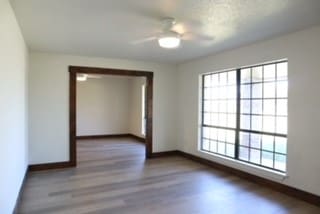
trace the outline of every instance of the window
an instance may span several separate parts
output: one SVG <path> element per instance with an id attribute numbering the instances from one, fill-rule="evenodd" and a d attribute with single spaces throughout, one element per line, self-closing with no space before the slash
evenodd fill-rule
<path id="1" fill-rule="evenodd" d="M 201 136 L 201 150 L 207 152 L 221 155 L 274 170 L 284 172 L 286 171 L 287 143 L 287 93 L 288 89 L 287 70 L 287 61 L 279 61 L 277 62 L 242 68 L 221 72 L 206 74 L 202 76 L 202 113 Z"/>

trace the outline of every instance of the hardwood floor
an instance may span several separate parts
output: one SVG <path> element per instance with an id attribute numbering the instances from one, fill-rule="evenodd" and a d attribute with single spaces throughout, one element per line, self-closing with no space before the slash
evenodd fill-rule
<path id="1" fill-rule="evenodd" d="M 173 213 L 190 214 L 210 213 L 225 214 L 233 213 L 254 214 L 266 213 L 271 214 L 300 213 L 320 213 L 320 208 L 239 178 L 180 157 L 157 158 L 148 160 L 144 159 L 144 145 L 134 140 L 128 138 L 118 139 L 79 140 L 77 144 L 78 150 L 78 168 L 38 172 L 33 172 L 28 175 L 19 213 L 42 214 L 52 213 L 75 214 L 85 213 L 118 214 L 169 214 Z"/>

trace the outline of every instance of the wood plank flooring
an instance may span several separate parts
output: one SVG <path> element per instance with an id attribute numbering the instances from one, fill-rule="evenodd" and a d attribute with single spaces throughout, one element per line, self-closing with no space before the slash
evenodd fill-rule
<path id="1" fill-rule="evenodd" d="M 188 214 L 234 214 L 263 214 L 275 214 L 298 213 L 305 214 L 320 214 L 320 208 L 245 180 L 180 157 L 157 158 L 148 160 L 144 159 L 144 145 L 132 139 L 124 138 L 120 139 L 79 140 L 77 144 L 78 150 L 78 164 L 77 168 L 30 173 L 27 178 L 25 189 L 22 196 L 22 202 L 18 213 L 43 214 L 55 213 L 72 214 L 92 213 L 99 214 L 169 214 L 173 213 Z"/>

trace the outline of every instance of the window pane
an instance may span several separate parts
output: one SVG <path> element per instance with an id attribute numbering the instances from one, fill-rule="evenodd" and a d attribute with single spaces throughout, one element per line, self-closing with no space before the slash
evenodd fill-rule
<path id="1" fill-rule="evenodd" d="M 251 110 L 250 104 L 250 100 L 241 100 L 241 113 L 244 114 L 250 114 Z"/>
<path id="2" fill-rule="evenodd" d="M 249 83 L 251 80 L 251 74 L 250 69 L 241 69 L 241 83 Z"/>
<path id="3" fill-rule="evenodd" d="M 212 101 L 211 104 L 211 109 L 208 111 L 213 112 L 218 112 L 219 108 L 219 101 Z"/>
<path id="4" fill-rule="evenodd" d="M 240 143 L 239 141 L 240 145 L 241 145 L 249 147 L 249 139 L 250 141 L 249 133 L 245 132 L 240 132 Z"/>
<path id="5" fill-rule="evenodd" d="M 204 91 L 204 99 L 207 100 L 211 99 L 212 95 L 211 96 L 212 90 L 211 88 L 205 88 Z"/>
<path id="6" fill-rule="evenodd" d="M 210 123 L 207 125 L 212 125 L 217 126 L 218 124 L 219 118 L 218 114 L 219 115 L 218 113 L 213 113 L 212 115 L 211 113 Z"/>
<path id="7" fill-rule="evenodd" d="M 220 85 L 226 85 L 227 83 L 227 76 L 226 72 L 221 72 L 223 73 L 219 73 L 219 81 Z"/>
<path id="8" fill-rule="evenodd" d="M 262 80 L 263 75 L 262 72 L 262 66 L 257 66 L 259 67 L 253 67 L 252 70 L 252 82 L 261 82 Z"/>
<path id="9" fill-rule="evenodd" d="M 215 128 L 210 128 L 210 138 L 216 140 L 218 139 L 218 130 Z"/>
<path id="10" fill-rule="evenodd" d="M 250 147 L 260 149 L 261 147 L 261 135 L 259 134 L 251 134 Z"/>
<path id="11" fill-rule="evenodd" d="M 262 138 L 262 149 L 265 150 L 272 151 L 274 150 L 273 145 L 274 147 L 274 137 L 269 135 L 263 135 Z"/>
<path id="12" fill-rule="evenodd" d="M 286 81 L 279 81 L 281 82 L 277 82 L 277 97 L 282 98 L 282 97 L 285 98 L 289 95 L 287 95 L 288 93 L 288 85 Z"/>
<path id="13" fill-rule="evenodd" d="M 228 144 L 227 145 L 226 155 L 228 156 L 233 157 L 236 156 L 234 154 L 235 148 L 234 150 L 234 145 Z"/>
<path id="14" fill-rule="evenodd" d="M 226 127 L 227 127 L 227 114 L 221 113 L 219 115 L 219 126 Z"/>
<path id="15" fill-rule="evenodd" d="M 236 71 L 232 71 L 228 72 L 228 84 L 231 85 L 236 85 Z"/>
<path id="16" fill-rule="evenodd" d="M 226 112 L 227 110 L 227 101 L 223 100 L 219 100 L 218 103 L 219 101 L 219 111 L 217 112 Z"/>
<path id="17" fill-rule="evenodd" d="M 286 154 L 287 148 L 287 139 L 284 137 L 275 137 L 275 152 Z"/>
<path id="18" fill-rule="evenodd" d="M 218 86 L 219 84 L 219 75 L 217 74 L 212 74 L 210 75 L 212 79 L 212 85 L 214 86 Z"/>
<path id="19" fill-rule="evenodd" d="M 210 122 L 210 114 L 208 113 L 204 113 L 203 121 L 204 119 L 203 123 L 204 121 L 204 124 L 209 124 Z"/>
<path id="20" fill-rule="evenodd" d="M 271 116 L 264 116 L 263 119 L 263 131 L 273 133 L 275 130 L 275 117 Z"/>
<path id="21" fill-rule="evenodd" d="M 219 103 L 219 112 L 227 112 L 227 101 L 223 100 L 220 100 Z"/>
<path id="22" fill-rule="evenodd" d="M 236 101 L 234 100 L 228 100 L 227 102 L 228 112 L 231 113 L 236 113 Z"/>
<path id="23" fill-rule="evenodd" d="M 264 66 L 264 81 L 276 80 L 275 79 L 275 64 L 272 64 Z"/>
<path id="24" fill-rule="evenodd" d="M 212 91 L 211 92 L 211 99 L 215 100 L 219 99 L 219 95 L 220 97 L 219 92 L 219 88 L 217 87 L 211 88 Z"/>
<path id="25" fill-rule="evenodd" d="M 244 129 L 248 129 L 249 131 L 250 127 L 250 116 L 246 115 L 241 115 L 240 119 L 241 123 L 241 127 L 239 128 Z"/>
<path id="26" fill-rule="evenodd" d="M 227 130 L 226 133 L 226 142 L 234 144 L 235 142 L 235 131 L 231 130 Z"/>
<path id="27" fill-rule="evenodd" d="M 273 166 L 273 153 L 269 152 L 267 152 L 263 151 L 262 154 L 262 162 L 261 164 L 265 166 L 270 167 L 272 168 Z"/>
<path id="28" fill-rule="evenodd" d="M 262 98 L 262 84 L 260 83 L 256 83 L 258 84 L 252 84 L 252 98 Z"/>
<path id="29" fill-rule="evenodd" d="M 209 112 L 211 108 L 211 102 L 209 101 L 204 101 L 204 110 L 205 112 Z"/>
<path id="30" fill-rule="evenodd" d="M 276 132 L 279 133 L 283 134 L 287 134 L 287 118 L 285 117 L 277 117 L 277 125 L 276 123 L 277 128 Z"/>
<path id="31" fill-rule="evenodd" d="M 247 161 L 249 160 L 249 149 L 244 147 L 241 147 L 240 145 L 239 154 L 239 159 Z"/>
<path id="32" fill-rule="evenodd" d="M 260 164 L 260 155 L 261 155 L 259 150 L 254 149 L 250 149 L 250 162 L 257 163 L 255 164 Z"/>
<path id="33" fill-rule="evenodd" d="M 278 63 L 277 66 L 277 80 L 283 80 L 287 79 L 287 62 L 282 62 L 284 63 Z"/>
<path id="34" fill-rule="evenodd" d="M 227 115 L 228 121 L 227 127 L 234 128 L 236 128 L 236 115 L 234 114 L 229 114 Z"/>
<path id="35" fill-rule="evenodd" d="M 202 142 L 202 148 L 203 150 L 207 150 L 208 152 L 209 148 L 209 140 L 204 139 Z"/>
<path id="36" fill-rule="evenodd" d="M 211 75 L 208 75 L 204 76 L 204 86 L 207 87 L 212 87 Z"/>
<path id="37" fill-rule="evenodd" d="M 222 86 L 220 87 L 219 88 L 219 99 L 226 99 L 227 97 L 227 87 L 226 86 Z"/>
<path id="38" fill-rule="evenodd" d="M 286 116 L 287 114 L 287 100 L 285 99 L 278 99 L 277 102 L 277 115 L 282 115 Z"/>
<path id="39" fill-rule="evenodd" d="M 275 169 L 282 170 L 280 171 L 285 171 L 286 169 L 286 156 L 284 155 L 275 154 Z"/>
<path id="40" fill-rule="evenodd" d="M 250 98 L 251 96 L 251 86 L 249 85 L 241 85 L 241 98 Z"/>
<path id="41" fill-rule="evenodd" d="M 252 125 L 251 129 L 257 131 L 261 131 L 262 129 L 262 116 L 254 116 L 253 114 L 252 119 Z"/>
<path id="42" fill-rule="evenodd" d="M 228 99 L 232 98 L 236 98 L 237 93 L 236 92 L 236 88 L 237 90 L 236 86 L 228 86 L 227 89 L 227 98 L 230 98 Z"/>
<path id="43" fill-rule="evenodd" d="M 218 129 L 218 141 L 225 142 L 226 138 L 226 130 L 222 129 Z"/>
<path id="44" fill-rule="evenodd" d="M 263 114 L 268 115 L 274 115 L 275 113 L 275 108 L 276 104 L 274 99 L 266 99 L 265 101 L 264 99 Z"/>
<path id="45" fill-rule="evenodd" d="M 203 130 L 203 137 L 206 138 L 210 138 L 210 134 L 209 129 L 208 127 L 204 127 Z"/>
<path id="46" fill-rule="evenodd" d="M 262 100 L 252 100 L 252 114 L 262 114 Z"/>
<path id="47" fill-rule="evenodd" d="M 275 96 L 275 83 L 273 82 L 269 82 L 271 83 L 264 83 L 264 98 L 274 98 Z"/>
<path id="48" fill-rule="evenodd" d="M 225 147 L 226 147 L 225 143 L 218 142 L 218 153 L 224 155 L 225 153 Z"/>
<path id="49" fill-rule="evenodd" d="M 217 141 L 210 141 L 210 150 L 209 148 L 210 152 L 217 152 Z"/>

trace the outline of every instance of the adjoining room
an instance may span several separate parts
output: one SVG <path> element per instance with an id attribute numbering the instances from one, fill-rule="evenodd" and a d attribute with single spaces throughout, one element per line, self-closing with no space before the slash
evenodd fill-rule
<path id="1" fill-rule="evenodd" d="M 139 157 L 143 159 L 146 157 L 145 153 L 146 121 L 146 104 L 145 100 L 146 90 L 146 81 L 145 77 L 124 76 L 100 74 L 92 74 L 78 73 L 76 80 L 76 136 L 77 164 L 108 158 L 110 159 L 110 154 L 118 151 L 124 156 L 130 156 L 130 152 L 138 151 Z"/>

